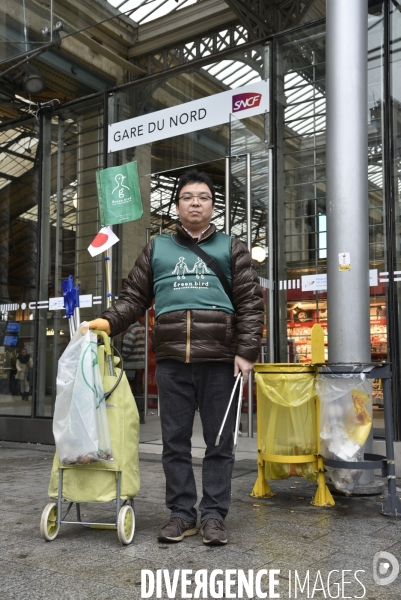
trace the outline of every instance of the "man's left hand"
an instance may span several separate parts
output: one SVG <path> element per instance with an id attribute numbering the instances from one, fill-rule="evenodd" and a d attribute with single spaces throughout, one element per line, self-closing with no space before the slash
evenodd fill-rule
<path id="1" fill-rule="evenodd" d="M 240 356 L 236 355 L 234 362 L 234 378 L 241 372 L 244 379 L 244 384 L 246 384 L 248 380 L 249 374 L 253 367 L 254 363 Z"/>

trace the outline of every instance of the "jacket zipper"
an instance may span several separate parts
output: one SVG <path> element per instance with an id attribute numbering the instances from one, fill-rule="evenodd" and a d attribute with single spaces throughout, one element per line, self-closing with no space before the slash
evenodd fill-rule
<path id="1" fill-rule="evenodd" d="M 189 363 L 190 361 L 190 333 L 191 321 L 190 310 L 187 310 L 187 328 L 186 347 L 186 361 L 184 362 Z"/>

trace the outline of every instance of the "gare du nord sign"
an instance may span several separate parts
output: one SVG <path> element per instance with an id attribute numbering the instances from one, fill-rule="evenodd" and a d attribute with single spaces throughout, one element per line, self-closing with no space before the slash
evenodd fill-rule
<path id="1" fill-rule="evenodd" d="M 108 152 L 113 152 L 200 130 L 230 122 L 230 114 L 234 114 L 239 118 L 251 117 L 269 111 L 269 81 L 265 80 L 250 85 L 209 96 L 204 98 L 129 119 L 109 125 L 108 136 Z"/>

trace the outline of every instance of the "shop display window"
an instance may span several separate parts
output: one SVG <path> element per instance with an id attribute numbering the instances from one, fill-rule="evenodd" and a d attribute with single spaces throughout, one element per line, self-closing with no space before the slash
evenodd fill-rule
<path id="1" fill-rule="evenodd" d="M 288 346 L 288 356 L 289 362 L 311 363 L 311 334 L 312 328 L 315 323 L 319 323 L 322 327 L 324 332 L 325 354 L 325 358 L 327 361 L 327 301 L 321 302 L 316 307 L 316 302 L 308 301 L 301 301 L 297 302 L 290 302 L 287 304 L 288 314 L 287 326 Z"/>
<path id="2" fill-rule="evenodd" d="M 327 314 L 327 299 L 315 301 L 301 300 L 287 302 L 287 316 L 288 362 L 311 363 L 311 332 L 314 324 L 318 323 L 323 327 L 325 348 L 325 359 L 328 359 L 327 351 L 328 341 Z M 387 327 L 385 298 L 372 297 L 370 308 L 370 333 L 372 362 L 382 362 L 387 360 Z"/>

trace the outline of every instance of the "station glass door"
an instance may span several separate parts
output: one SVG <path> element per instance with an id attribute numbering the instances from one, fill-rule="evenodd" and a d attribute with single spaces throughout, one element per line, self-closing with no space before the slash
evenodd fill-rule
<path id="1" fill-rule="evenodd" d="M 175 192 L 179 177 L 193 168 L 210 176 L 214 184 L 216 192 L 215 212 L 212 221 L 216 225 L 217 230 L 232 234 L 240 239 L 248 246 L 254 257 L 254 261 L 264 289 L 265 304 L 268 310 L 269 300 L 267 293 L 269 274 L 268 246 L 269 232 L 269 177 L 267 145 L 260 136 L 260 124 L 255 119 L 247 124 L 233 117 L 230 124 L 230 142 L 228 156 L 205 162 L 191 164 L 167 170 L 146 174 L 140 174 L 141 193 L 143 198 L 149 198 L 148 206 L 144 206 L 145 224 L 135 254 L 138 254 L 147 241 L 162 233 L 174 232 L 177 219 L 175 208 Z M 145 408 L 145 413 L 158 410 L 157 389 L 155 374 L 155 360 L 151 342 L 151 332 L 154 322 L 154 312 L 153 307 L 148 311 L 144 325 L 147 332 L 143 373 L 142 398 L 138 398 Z M 260 359 L 266 361 L 268 356 L 266 341 L 267 331 L 265 326 L 263 349 Z M 123 268 L 122 272 L 129 272 Z M 254 132 L 249 126 L 253 126 Z"/>

